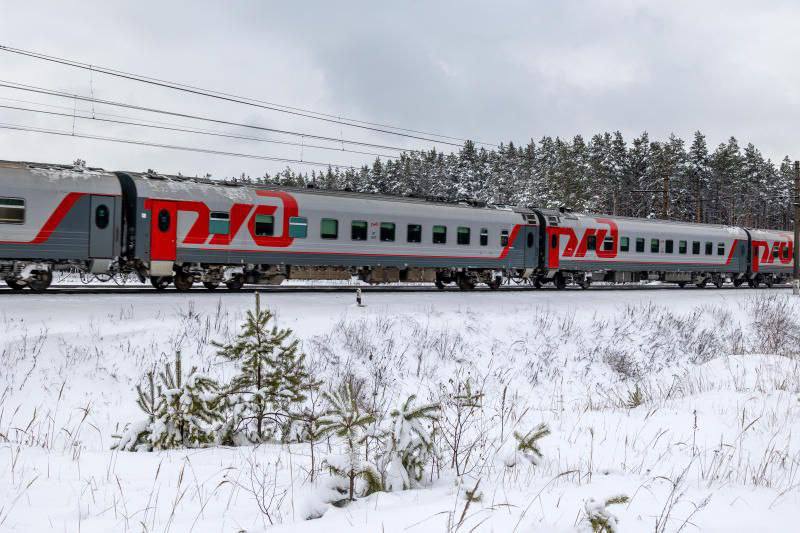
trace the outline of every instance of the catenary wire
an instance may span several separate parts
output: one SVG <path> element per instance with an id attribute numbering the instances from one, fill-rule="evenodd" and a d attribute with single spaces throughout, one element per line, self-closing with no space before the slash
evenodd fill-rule
<path id="1" fill-rule="evenodd" d="M 418 140 L 460 147 L 467 139 L 384 124 L 359 120 L 276 103 L 203 88 L 195 86 L 132 73 L 73 60 L 8 46 L 0 44 L 0 50 L 32 58 L 120 78 L 170 89 L 264 109 L 351 127 Z M 498 145 L 475 140 L 476 144 L 493 147 Z"/>

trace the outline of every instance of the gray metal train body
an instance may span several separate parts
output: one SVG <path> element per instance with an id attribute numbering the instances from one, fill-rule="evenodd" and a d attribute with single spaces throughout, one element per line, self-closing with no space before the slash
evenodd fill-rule
<path id="1" fill-rule="evenodd" d="M 402 281 L 435 282 L 440 288 L 451 282 L 466 290 L 482 282 L 495 289 L 507 278 L 563 287 L 571 281 L 587 288 L 593 280 L 620 282 L 653 279 L 680 284 L 721 284 L 726 280 L 754 285 L 782 281 L 792 272 L 793 242 L 788 232 L 569 213 L 551 210 L 457 205 L 415 199 L 309 189 L 284 189 L 179 177 L 27 163 L 0 162 L 0 275 L 12 288 L 42 290 L 51 282 L 53 270 L 76 269 L 104 276 L 132 272 L 161 289 L 172 283 L 181 291 L 199 282 L 212 289 L 223 283 L 234 290 L 246 283 L 279 283 L 286 279 L 349 279 L 355 275 L 371 283 Z"/>

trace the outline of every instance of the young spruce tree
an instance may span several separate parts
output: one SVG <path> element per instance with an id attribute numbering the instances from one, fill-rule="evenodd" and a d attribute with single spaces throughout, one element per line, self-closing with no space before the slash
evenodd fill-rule
<path id="1" fill-rule="evenodd" d="M 433 447 L 432 440 L 433 424 L 437 419 L 440 408 L 438 404 L 414 405 L 416 395 L 411 395 L 399 408 L 392 411 L 390 420 L 391 424 L 390 433 L 391 443 L 389 467 L 387 478 L 387 489 L 392 491 L 410 489 L 417 485 L 422 479 L 425 467 L 429 460 Z"/>

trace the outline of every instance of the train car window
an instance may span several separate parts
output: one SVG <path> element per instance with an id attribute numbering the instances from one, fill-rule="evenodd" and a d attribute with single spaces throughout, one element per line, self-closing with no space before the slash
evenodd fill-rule
<path id="1" fill-rule="evenodd" d="M 644 252 L 645 246 L 645 239 L 643 238 L 637 238 L 636 241 L 636 252 L 640 253 Z"/>
<path id="2" fill-rule="evenodd" d="M 483 246 L 487 246 L 488 244 L 488 229 L 486 228 L 481 228 L 480 233 L 480 245 Z"/>
<path id="3" fill-rule="evenodd" d="M 712 255 L 713 253 L 713 243 L 707 241 L 705 244 L 705 255 Z"/>
<path id="4" fill-rule="evenodd" d="M 783 247 L 783 253 L 782 251 L 783 257 L 783 259 L 789 259 L 789 249 L 788 245 Z"/>
<path id="5" fill-rule="evenodd" d="M 650 249 L 651 247 L 651 253 L 659 253 L 660 249 L 660 243 L 659 239 L 651 239 L 651 244 Z"/>
<path id="6" fill-rule="evenodd" d="M 725 245 L 723 242 L 719 242 L 717 248 L 717 253 L 718 255 L 723 256 L 725 255 Z M 777 254 L 777 250 L 775 250 L 776 252 Z"/>
<path id="7" fill-rule="evenodd" d="M 603 242 L 603 250 L 606 251 L 612 251 L 614 247 L 613 238 L 611 237 L 606 237 Z"/>
<path id="8" fill-rule="evenodd" d="M 323 218 L 320 224 L 320 235 L 322 239 L 338 239 L 338 220 L 335 219 Z"/>
<path id="9" fill-rule="evenodd" d="M 0 223 L 9 224 L 21 224 L 25 222 L 25 200 L 17 198 L 0 198 Z"/>
<path id="10" fill-rule="evenodd" d="M 230 217 L 228 212 L 211 212 L 209 216 L 209 234 L 220 234 L 227 235 L 229 232 L 229 221 Z"/>
<path id="11" fill-rule="evenodd" d="M 628 252 L 629 250 L 629 237 L 621 237 L 620 240 L 620 251 L 624 252 Z"/>
<path id="12" fill-rule="evenodd" d="M 157 226 L 160 232 L 166 232 L 169 230 L 171 222 L 171 217 L 169 211 L 166 209 L 161 209 L 157 216 Z"/>
<path id="13" fill-rule="evenodd" d="M 108 226 L 110 218 L 110 214 L 109 209 L 106 205 L 101 204 L 96 208 L 95 213 L 95 223 L 96 227 L 100 229 L 104 229 Z"/>
<path id="14" fill-rule="evenodd" d="M 686 254 L 687 252 L 687 241 L 683 240 L 679 241 L 679 253 L 682 254 Z"/>
<path id="15" fill-rule="evenodd" d="M 700 241 L 693 241 L 692 244 L 692 255 L 696 255 L 700 254 Z"/>
<path id="16" fill-rule="evenodd" d="M 534 240 L 534 236 L 532 232 L 529 232 L 527 235 L 527 240 L 526 240 L 528 249 L 533 247 Z"/>
<path id="17" fill-rule="evenodd" d="M 446 226 L 440 225 L 434 225 L 432 229 L 432 242 L 435 244 L 445 244 L 447 239 L 447 230 Z"/>
<path id="18" fill-rule="evenodd" d="M 504 247 L 508 246 L 509 240 L 509 234 L 508 230 L 503 230 L 501 231 L 500 242 L 501 246 Z M 557 239 L 555 235 L 553 237 L 553 243 L 552 247 L 556 247 L 557 245 Z"/>
<path id="19" fill-rule="evenodd" d="M 274 236 L 274 215 L 256 215 L 255 220 L 255 236 Z"/>
<path id="20" fill-rule="evenodd" d="M 395 224 L 388 222 L 382 222 L 380 225 L 380 240 L 383 242 L 395 242 Z"/>
<path id="21" fill-rule="evenodd" d="M 590 235 L 587 239 L 587 250 L 592 251 L 596 250 L 596 236 L 594 235 Z"/>
<path id="22" fill-rule="evenodd" d="M 772 257 L 774 258 L 778 258 L 780 254 L 779 249 L 780 251 L 780 247 L 778 242 L 773 243 L 772 253 Z"/>
<path id="23" fill-rule="evenodd" d="M 422 226 L 418 224 L 409 224 L 407 227 L 407 242 L 412 243 L 421 243 L 422 239 Z"/>
<path id="24" fill-rule="evenodd" d="M 462 245 L 470 245 L 470 227 L 457 227 L 457 244 Z"/>
<path id="25" fill-rule="evenodd" d="M 367 238 L 368 229 L 368 225 L 367 221 L 357 220 L 351 222 L 351 239 L 357 241 L 365 241 Z"/>
<path id="26" fill-rule="evenodd" d="M 673 245 L 673 240 L 666 240 L 665 243 L 665 253 L 673 253 L 673 249 L 674 243 Z"/>
<path id="27" fill-rule="evenodd" d="M 306 217 L 290 217 L 289 222 L 289 236 L 293 238 L 306 238 L 308 225 Z"/>

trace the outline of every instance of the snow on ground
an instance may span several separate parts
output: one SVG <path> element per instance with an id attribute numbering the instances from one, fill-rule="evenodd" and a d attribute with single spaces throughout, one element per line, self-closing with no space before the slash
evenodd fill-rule
<path id="1" fill-rule="evenodd" d="M 362 379 L 376 400 L 393 406 L 410 393 L 434 402 L 467 379 L 485 393 L 479 412 L 469 420 L 465 438 L 475 451 L 454 474 L 449 464 L 440 465 L 426 488 L 371 495 L 343 508 L 328 508 L 321 519 L 303 520 L 322 489 L 309 481 L 309 445 L 301 444 L 138 453 L 111 451 L 112 437 L 128 422 L 140 420 L 134 389 L 146 372 L 181 350 L 187 363 L 223 380 L 232 370 L 217 357 L 211 341 L 228 341 L 253 301 L 253 294 L 217 293 L 110 295 L 0 294 L 0 531 L 259 531 L 273 527 L 277 531 L 584 531 L 586 510 L 615 495 L 628 495 L 630 502 L 607 507 L 618 520 L 618 531 L 794 531 L 800 496 L 800 318 L 790 290 L 653 290 L 580 290 L 497 293 L 368 293 L 365 308 L 355 307 L 353 294 L 265 294 L 261 300 L 277 314 L 279 325 L 293 328 L 316 372 L 332 385 L 348 374 Z M 512 431 L 526 432 L 542 422 L 553 432 L 541 441 L 543 457 L 537 466 L 522 462 L 506 467 Z M 478 485 L 479 502 L 464 496 Z"/>

